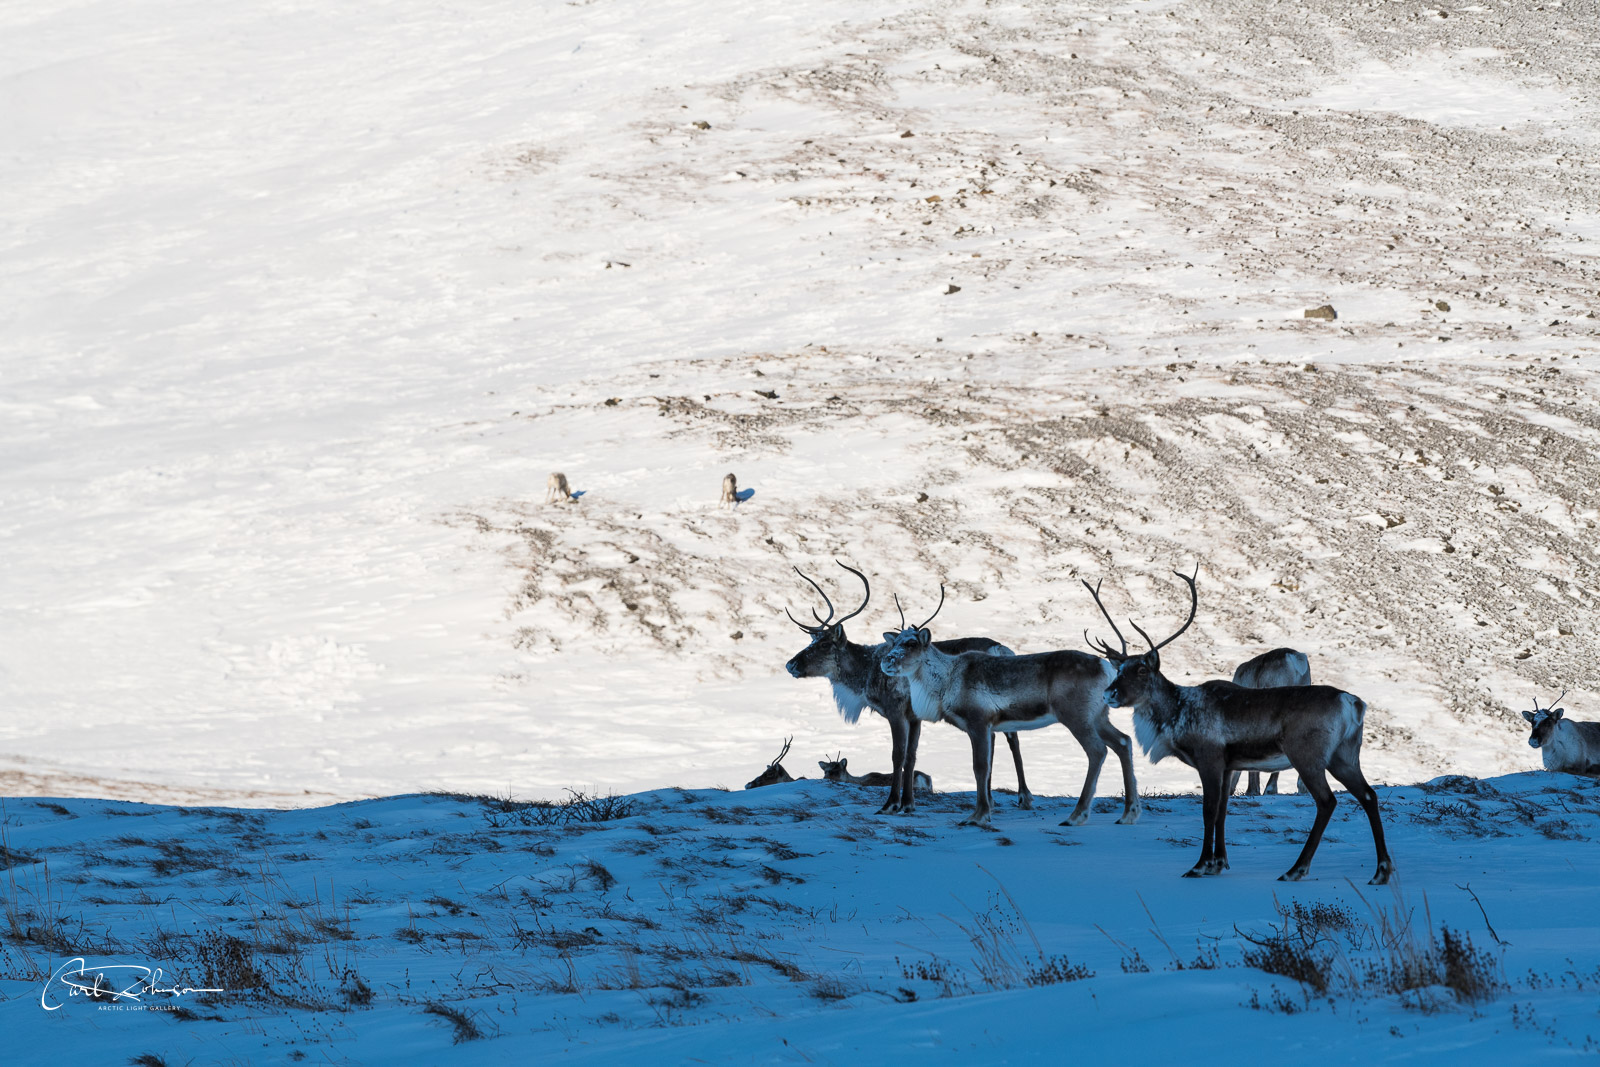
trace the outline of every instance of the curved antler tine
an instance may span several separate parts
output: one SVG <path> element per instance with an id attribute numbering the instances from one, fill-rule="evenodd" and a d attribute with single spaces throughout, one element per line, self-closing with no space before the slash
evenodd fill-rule
<path id="1" fill-rule="evenodd" d="M 862 613 L 870 602 L 870 583 L 863 573 L 836 560 L 838 565 L 856 576 L 860 579 L 864 587 L 864 597 L 859 607 L 849 614 L 840 619 L 833 625 L 840 625 L 844 622 Z"/>
<path id="2" fill-rule="evenodd" d="M 1158 649 L 1170 643 L 1187 630 L 1192 623 L 1197 612 L 1197 593 L 1196 580 L 1198 572 L 1198 564 L 1197 564 L 1194 578 L 1174 570 L 1174 574 L 1184 581 L 1189 587 L 1191 594 L 1191 610 L 1184 624 L 1174 633 L 1158 645 L 1153 646 L 1153 649 Z"/>
<path id="3" fill-rule="evenodd" d="M 917 628 L 920 629 L 926 629 L 928 625 L 939 612 L 942 608 L 946 595 L 945 586 L 941 582 L 940 589 L 940 599 L 934 613 Z"/>
<path id="4" fill-rule="evenodd" d="M 1566 694 L 1567 690 L 1563 690 L 1561 694 L 1548 706 L 1552 709 L 1559 705 Z"/>
<path id="5" fill-rule="evenodd" d="M 895 603 L 900 616 L 900 629 L 902 630 L 906 629 L 906 620 L 903 609 L 898 599 L 898 595 L 894 594 Z"/>
<path id="6" fill-rule="evenodd" d="M 835 613 L 835 609 L 827 595 L 816 582 L 802 572 L 795 566 L 796 573 L 811 585 L 821 596 L 829 608 L 828 619 L 822 619 L 818 616 L 820 624 L 827 626 Z M 814 608 L 812 613 L 816 615 Z"/>
<path id="7" fill-rule="evenodd" d="M 796 626 L 809 633 L 815 632 L 817 628 L 809 626 L 798 620 L 790 613 L 788 608 L 785 606 L 785 613 Z"/>
<path id="8" fill-rule="evenodd" d="M 1099 645 L 1099 650 L 1109 658 L 1128 658 L 1127 642 L 1112 618 L 1104 607 L 1099 595 L 1099 588 L 1103 582 L 1103 578 L 1091 588 L 1086 579 L 1081 579 L 1082 583 L 1090 592 L 1098 607 L 1118 638 L 1121 645 L 1121 653 L 1116 653 L 1111 650 L 1109 644 L 1102 641 Z M 1089 642 L 1091 647 L 1095 647 L 1094 642 Z M 1088 641 L 1087 630 L 1085 632 L 1086 641 Z"/>
<path id="9" fill-rule="evenodd" d="M 1152 651 L 1158 647 L 1144 630 L 1135 622 L 1130 618 L 1130 624 L 1141 636 L 1150 647 Z"/>

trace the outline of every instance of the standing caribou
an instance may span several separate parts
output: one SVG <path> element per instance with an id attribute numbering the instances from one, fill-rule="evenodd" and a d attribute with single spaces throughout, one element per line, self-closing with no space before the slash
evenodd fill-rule
<path id="1" fill-rule="evenodd" d="M 1224 832 L 1228 799 L 1228 772 L 1238 770 L 1277 771 L 1293 767 L 1318 807 L 1313 827 L 1297 861 L 1279 880 L 1298 881 L 1305 876 L 1337 801 L 1324 776 L 1331 772 L 1361 804 L 1369 819 L 1377 854 L 1377 870 L 1369 884 L 1386 884 L 1395 868 L 1386 848 L 1375 792 L 1362 775 L 1359 758 L 1366 704 L 1356 696 L 1332 687 L 1315 685 L 1252 689 L 1217 679 L 1192 686 L 1177 686 L 1161 674 L 1159 651 L 1187 630 L 1197 611 L 1196 579 L 1174 572 L 1190 587 L 1191 609 L 1187 620 L 1174 634 L 1157 644 L 1134 622 L 1150 651 L 1124 659 L 1104 697 L 1114 706 L 1133 706 L 1136 737 L 1153 763 L 1171 754 L 1198 771 L 1202 782 L 1204 835 L 1200 859 L 1184 876 L 1214 875 L 1228 869 Z"/>
<path id="2" fill-rule="evenodd" d="M 870 708 L 887 719 L 891 730 L 893 767 L 888 797 L 878 813 L 913 812 L 915 769 L 921 722 L 912 712 L 906 685 L 885 675 L 878 667 L 886 646 L 864 646 L 848 640 L 842 625 L 865 610 L 870 599 L 870 584 L 862 573 L 841 563 L 837 564 L 860 579 L 865 590 L 861 605 L 847 616 L 834 620 L 834 606 L 818 584 L 796 568 L 796 572 L 821 595 L 829 610 L 827 619 L 811 612 L 819 625 L 806 625 L 787 612 L 791 621 L 811 636 L 811 644 L 787 662 L 786 670 L 795 678 L 822 677 L 830 681 L 835 702 L 844 720 L 855 724 L 864 708 Z M 938 643 L 946 652 L 968 652 L 996 657 L 1012 657 L 1011 650 L 990 638 L 964 638 Z M 1008 738 L 1018 779 L 1019 806 L 1031 809 L 1032 798 L 1025 781 L 1019 741 L 1013 736 Z"/>
<path id="3" fill-rule="evenodd" d="M 1543 764 L 1546 770 L 1585 774 L 1600 774 L 1600 722 L 1576 722 L 1564 718 L 1564 709 L 1557 706 L 1565 695 L 1564 691 L 1548 708 L 1540 709 L 1535 698 L 1533 712 L 1523 711 L 1522 716 L 1532 725 L 1528 745 L 1540 751 Z"/>
<path id="4" fill-rule="evenodd" d="M 1115 749 L 1123 770 L 1125 809 L 1118 823 L 1136 823 L 1141 812 L 1129 738 L 1110 723 L 1104 693 L 1115 672 L 1108 662 L 1083 652 L 1066 650 L 1003 658 L 970 653 L 951 654 L 932 641 L 927 625 L 945 602 L 942 584 L 939 607 L 923 624 L 883 635 L 890 645 L 881 662 L 882 673 L 908 681 L 912 712 L 921 721 L 945 719 L 965 730 L 971 743 L 977 797 L 974 810 L 961 824 L 989 826 L 992 808 L 989 786 L 993 734 L 1038 728 L 1057 722 L 1069 728 L 1090 761 L 1078 804 L 1062 826 L 1086 823 L 1108 744 Z"/>
<path id="5" fill-rule="evenodd" d="M 1234 684 L 1250 688 L 1266 688 L 1312 684 L 1307 657 L 1299 651 L 1289 648 L 1277 648 L 1246 661 L 1236 668 L 1232 680 Z M 1251 770 L 1245 795 L 1250 796 L 1262 795 L 1259 771 Z M 1279 772 L 1272 772 L 1264 791 L 1268 795 L 1277 795 Z M 1231 772 L 1228 784 L 1228 791 L 1230 795 L 1236 790 L 1240 772 Z"/>

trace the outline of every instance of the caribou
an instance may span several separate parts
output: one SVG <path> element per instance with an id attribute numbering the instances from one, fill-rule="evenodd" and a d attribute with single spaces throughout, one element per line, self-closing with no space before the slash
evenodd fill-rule
<path id="1" fill-rule="evenodd" d="M 1246 661 L 1236 668 L 1232 680 L 1234 684 L 1250 688 L 1265 688 L 1313 684 L 1310 675 L 1308 658 L 1302 652 L 1286 647 L 1271 650 Z M 1260 781 L 1261 771 L 1250 771 L 1245 796 L 1274 795 L 1278 793 L 1279 772 L 1272 772 L 1263 792 Z M 1231 772 L 1227 790 L 1230 795 L 1236 791 L 1240 772 Z"/>
<path id="2" fill-rule="evenodd" d="M 1368 816 L 1377 854 L 1377 870 L 1369 884 L 1386 884 L 1395 869 L 1385 844 L 1375 791 L 1366 781 L 1358 764 L 1366 704 L 1358 697 L 1330 686 L 1314 685 L 1252 689 L 1217 679 L 1194 686 L 1176 686 L 1161 673 L 1159 651 L 1185 632 L 1194 620 L 1198 604 L 1195 578 L 1175 572 L 1190 587 L 1191 607 L 1187 621 L 1159 644 L 1134 623 L 1150 650 L 1123 660 L 1104 698 L 1117 707 L 1134 707 L 1135 736 L 1153 763 L 1171 755 L 1197 770 L 1201 779 L 1204 834 L 1200 858 L 1184 876 L 1216 875 L 1228 869 L 1224 831 L 1229 795 L 1226 786 L 1229 772 L 1238 770 L 1279 771 L 1293 767 L 1318 808 L 1313 826 L 1297 861 L 1279 880 L 1298 881 L 1304 878 L 1337 802 L 1325 776 L 1330 772 L 1359 802 Z"/>
<path id="3" fill-rule="evenodd" d="M 914 809 L 915 766 L 922 722 L 912 712 L 906 685 L 885 675 L 878 667 L 886 645 L 861 645 L 847 639 L 843 624 L 863 612 L 870 601 L 870 584 L 863 573 L 836 560 L 840 567 L 859 578 L 863 585 L 863 600 L 856 609 L 838 620 L 831 600 L 816 582 L 795 567 L 796 573 L 820 594 L 829 611 L 825 619 L 812 609 L 817 625 L 807 625 L 785 610 L 791 621 L 810 636 L 810 645 L 787 662 L 786 669 L 795 678 L 819 677 L 829 679 L 837 708 L 846 722 L 857 723 L 862 711 L 869 708 L 886 719 L 891 731 L 892 765 L 889 794 L 878 813 L 911 813 Z M 990 638 L 965 638 L 939 642 L 939 647 L 948 653 L 968 652 L 996 657 L 1012 657 L 1012 650 Z M 1018 779 L 1019 806 L 1028 810 L 1033 804 L 1026 782 L 1019 741 L 1013 736 L 1007 737 Z"/>
<path id="4" fill-rule="evenodd" d="M 848 771 L 848 759 L 840 755 L 835 760 L 821 760 L 818 764 L 825 781 L 837 783 L 846 783 L 867 786 L 882 786 L 892 784 L 893 775 L 880 772 L 870 772 L 860 775 L 853 774 Z M 931 776 L 917 770 L 914 774 L 914 784 L 917 791 L 929 794 L 933 791 Z"/>
<path id="5" fill-rule="evenodd" d="M 545 504 L 558 500 L 571 501 L 573 498 L 567 476 L 560 472 L 552 472 L 547 479 L 547 490 Z"/>
<path id="6" fill-rule="evenodd" d="M 1088 770 L 1077 805 L 1061 826 L 1086 823 L 1108 745 L 1114 749 L 1122 765 L 1125 807 L 1119 824 L 1136 823 L 1141 811 L 1133 767 L 1131 741 L 1110 722 L 1104 693 L 1115 672 L 1108 661 L 1079 651 L 1064 650 L 1004 658 L 971 653 L 950 653 L 932 640 L 928 625 L 942 607 L 946 594 L 941 584 L 939 607 L 924 623 L 883 635 L 888 645 L 880 666 L 884 674 L 908 681 L 912 712 L 918 721 L 950 721 L 967 733 L 971 744 L 976 790 L 975 809 L 960 825 L 990 826 L 992 807 L 989 785 L 994 732 L 1011 737 L 1018 731 L 1038 728 L 1059 722 L 1070 730 L 1088 757 Z"/>
<path id="7" fill-rule="evenodd" d="M 1564 709 L 1558 706 L 1564 696 L 1564 691 L 1548 708 L 1540 709 L 1535 698 L 1533 712 L 1523 711 L 1521 716 L 1532 725 L 1528 745 L 1540 751 L 1544 769 L 1579 774 L 1600 774 L 1600 722 L 1576 722 L 1564 718 Z"/>
<path id="8" fill-rule="evenodd" d="M 739 502 L 737 480 L 735 474 L 730 472 L 723 477 L 718 508 L 725 508 L 736 509 Z"/>
<path id="9" fill-rule="evenodd" d="M 789 752 L 793 740 L 792 736 L 785 740 L 783 747 L 779 753 L 757 777 L 746 784 L 744 788 L 747 790 L 796 781 L 782 765 L 782 761 Z"/>

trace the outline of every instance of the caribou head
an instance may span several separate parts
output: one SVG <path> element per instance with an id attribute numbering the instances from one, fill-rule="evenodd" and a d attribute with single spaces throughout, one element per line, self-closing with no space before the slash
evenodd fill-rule
<path id="1" fill-rule="evenodd" d="M 1541 710 L 1535 697 L 1533 711 L 1525 711 L 1521 713 L 1525 720 L 1531 724 L 1531 732 L 1528 741 L 1530 747 L 1538 749 L 1550 742 L 1555 731 L 1564 714 L 1564 709 L 1557 706 L 1566 694 L 1564 690 L 1548 707 Z"/>
<path id="2" fill-rule="evenodd" d="M 933 613 L 919 625 L 906 627 L 904 613 L 896 596 L 896 605 L 901 617 L 902 629 L 897 632 L 886 632 L 882 635 L 889 647 L 880 661 L 880 667 L 884 674 L 894 677 L 915 673 L 918 662 L 931 644 L 931 632 L 927 627 L 942 608 L 945 598 L 945 588 L 941 583 L 939 603 Z"/>
<path id="3" fill-rule="evenodd" d="M 1195 577 L 1191 577 L 1175 571 L 1176 575 L 1188 585 L 1191 595 L 1191 609 L 1185 623 L 1169 637 L 1157 644 L 1136 622 L 1129 622 L 1150 647 L 1148 652 L 1138 655 L 1123 655 L 1118 661 L 1118 671 L 1115 679 L 1105 692 L 1108 704 L 1118 707 L 1139 706 L 1148 702 L 1153 688 L 1161 679 L 1159 649 L 1169 644 L 1186 631 L 1193 621 L 1197 610 L 1196 578 L 1198 573 L 1198 566 Z"/>
<path id="4" fill-rule="evenodd" d="M 843 628 L 844 623 L 864 611 L 870 599 L 870 585 L 864 574 L 836 560 L 839 566 L 860 578 L 864 588 L 863 600 L 856 610 L 841 618 L 834 620 L 835 609 L 827 595 L 817 583 L 795 567 L 796 573 L 816 590 L 829 609 L 827 617 L 821 617 L 813 607 L 812 614 L 818 624 L 812 625 L 801 621 L 785 610 L 791 621 L 810 636 L 810 645 L 786 663 L 786 669 L 793 677 L 829 677 L 835 673 L 835 657 L 847 640 Z"/>

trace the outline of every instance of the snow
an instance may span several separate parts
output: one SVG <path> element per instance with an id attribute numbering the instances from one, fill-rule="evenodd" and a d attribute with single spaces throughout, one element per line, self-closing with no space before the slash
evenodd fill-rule
<path id="1" fill-rule="evenodd" d="M 1365 817 L 1345 796 L 1305 882 L 1274 880 L 1293 861 L 1313 813 L 1309 797 L 1286 795 L 1233 801 L 1231 871 L 1202 881 L 1178 877 L 1193 862 L 1201 820 L 1195 796 L 1147 795 L 1138 825 L 1115 824 L 1116 803 L 1102 800 L 1087 826 L 1058 828 L 1072 801 L 1045 797 L 1028 813 L 1001 797 L 993 832 L 954 826 L 972 794 L 936 794 L 912 817 L 872 816 L 882 790 L 810 780 L 745 792 L 662 790 L 620 799 L 632 812 L 610 821 L 541 825 L 494 800 L 419 794 L 295 811 L 170 807 L 87 800 L 5 802 L 6 847 L 27 858 L 9 870 L 8 904 L 37 939 L 0 946 L 0 1006 L 13 1062 L 49 1062 L 65 1050 L 89 1060 L 409 1062 L 688 1060 L 759 1062 L 1055 1061 L 1067 1044 L 1079 1055 L 1153 1059 L 1178 1046 L 1202 1062 L 1236 1055 L 1241 1031 L 1262 1056 L 1285 1056 L 1313 1041 L 1331 1063 L 1460 1055 L 1526 1062 L 1594 1051 L 1600 933 L 1584 915 L 1599 871 L 1600 791 L 1591 779 L 1531 771 L 1492 780 L 1452 779 L 1379 791 L 1398 882 L 1369 888 L 1373 854 Z M 1383 957 L 1368 938 L 1383 926 L 1421 942 L 1442 926 L 1468 937 L 1502 988 L 1474 1006 L 1440 985 L 1399 994 L 1332 979 L 1325 995 L 1244 960 L 1295 905 L 1343 908 L 1350 926 L 1325 931 L 1350 977 Z M 86 968 L 164 967 L 160 988 L 224 988 L 223 994 L 146 994 L 104 1006 L 47 977 L 55 965 L 40 926 L 81 944 Z M 482 1037 L 463 1041 L 430 1004 L 462 1013 Z M 252 947 L 241 966 L 219 951 L 230 936 Z"/>
<path id="2" fill-rule="evenodd" d="M 1200 618 L 1163 657 L 1176 680 L 1195 683 L 1276 644 L 1305 650 L 1314 676 L 1368 702 L 1363 764 L 1396 812 L 1405 892 L 1479 935 L 1447 868 L 1467 853 L 1404 794 L 1445 773 L 1514 784 L 1537 765 L 1517 712 L 1564 688 L 1575 719 L 1600 685 L 1595 629 L 1597 219 L 1594 3 L 1418 9 L 1398 4 L 1183 2 L 705 4 L 689 0 L 331 6 L 57 1 L 0 10 L 0 787 L 8 845 L 49 856 L 53 884 L 5 883 L 13 907 L 44 891 L 124 948 L 193 968 L 195 943 L 159 944 L 157 906 L 108 903 L 152 858 L 118 837 L 214 839 L 262 898 L 265 855 L 314 854 L 285 879 L 299 902 L 368 870 L 377 1005 L 364 1014 L 267 1012 L 270 1041 L 347 1041 L 357 1061 L 428 1039 L 428 1060 L 474 1056 L 404 998 L 406 967 L 463 996 L 462 957 L 393 940 L 407 869 L 444 897 L 473 860 L 344 827 L 346 818 L 487 826 L 478 805 L 415 797 L 420 789 L 529 798 L 638 793 L 655 818 L 752 778 L 791 736 L 793 768 L 844 751 L 859 771 L 889 769 L 882 720 L 840 721 L 829 687 L 781 671 L 805 640 L 781 614 L 812 606 L 797 565 L 853 607 L 852 563 L 873 579 L 873 602 L 849 633 L 864 642 L 951 590 L 934 635 L 988 634 L 1023 652 L 1077 646 L 1099 619 L 1079 581 L 1103 579 L 1108 608 L 1157 629 L 1186 606 L 1170 571 L 1200 565 Z M 972 779 L 965 741 L 930 726 L 919 759 L 944 792 L 922 838 L 895 834 L 813 782 L 787 787 L 806 860 L 805 907 L 871 900 L 847 971 L 823 928 L 758 927 L 805 946 L 804 971 L 889 986 L 895 925 L 931 928 L 921 946 L 960 944 L 950 893 L 981 914 L 994 878 L 913 863 L 882 884 L 847 865 L 830 835 L 866 827 L 909 854 L 983 860 L 1048 945 L 1096 969 L 1095 979 L 890 1005 L 858 991 L 827 1018 L 839 1046 L 907 1058 L 902 1041 L 1040 1057 L 1089 1012 L 1131 1049 L 1224 1038 L 1203 1022 L 1270 988 L 1241 970 L 1121 975 L 1106 930 L 1146 930 L 1137 889 L 1174 946 L 1271 919 L 1270 896 L 1176 882 L 1156 894 L 1184 850 L 1097 820 L 1062 854 L 1047 815 L 1022 817 L 1011 848 L 948 828 Z M 1593 968 L 1593 927 L 1538 928 L 1585 883 L 1564 833 L 1592 834 L 1581 809 L 1569 828 L 1472 843 L 1488 875 L 1471 875 L 1520 972 Z M 1566 1006 L 1506 1024 L 1520 986 L 1477 1014 L 1371 1007 L 1409 1037 L 1334 1010 L 1239 1017 L 1285 1047 L 1308 1033 L 1355 1059 L 1376 1040 L 1519 1055 L 1587 1037 Z M 529 1050 L 692 1056 L 706 1033 L 656 991 L 607 1013 L 539 993 L 525 1028 L 496 991 L 479 1007 Z M 731 1050 L 820 1041 L 813 994 L 708 994 Z M 1026 736 L 1029 777 L 1042 799 L 1077 791 L 1081 752 L 1060 729 Z M 644 894 L 638 816 L 549 846 L 589 839 Z M 202 1059 L 261 1057 L 254 1022 L 200 1023 Z M 206 923 L 240 932 L 247 918 L 196 869 L 179 878 Z M 551 960 L 509 930 L 505 903 L 488 957 L 543 976 Z M 1151 797 L 1193 791 L 1187 768 L 1138 764 Z M 125 1032 L 79 1021 L 73 1041 L 126 1059 Z M 13 957 L 3 1011 L 20 1012 L 37 988 Z M 540 503 L 555 469 L 583 494 L 573 504 Z M 732 470 L 749 499 L 719 512 L 717 485 Z M 1361 873 L 1330 839 L 1318 875 Z M 43 1055 L 56 1026 L 11 1018 Z M 1064 854 L 1090 861 L 1041 878 Z"/>

